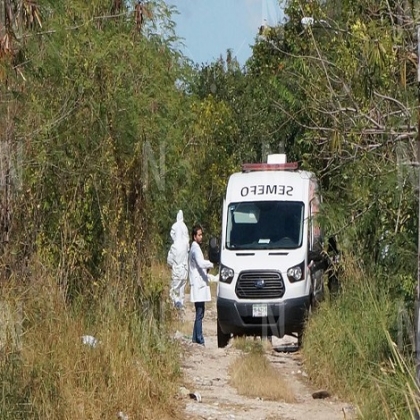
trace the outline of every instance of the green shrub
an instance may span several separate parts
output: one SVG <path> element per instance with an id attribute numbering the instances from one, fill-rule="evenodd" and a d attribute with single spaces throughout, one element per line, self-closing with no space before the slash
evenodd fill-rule
<path id="1" fill-rule="evenodd" d="M 371 419 L 412 418 L 411 413 L 415 398 L 410 397 L 413 393 L 413 370 L 411 360 L 405 361 L 396 348 L 395 337 L 391 337 L 390 332 L 397 332 L 397 303 L 390 298 L 387 290 L 381 290 L 369 276 L 363 275 L 357 270 L 351 270 L 351 277 L 347 270 L 347 278 L 351 278 L 352 282 L 346 281 L 341 294 L 335 301 L 325 301 L 310 319 L 304 336 L 303 353 L 307 369 L 311 378 L 317 385 L 333 390 L 342 398 L 354 402 L 358 407 L 362 418 Z"/>

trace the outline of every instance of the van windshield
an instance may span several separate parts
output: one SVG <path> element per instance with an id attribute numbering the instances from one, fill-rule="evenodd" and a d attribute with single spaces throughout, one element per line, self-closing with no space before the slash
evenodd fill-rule
<path id="1" fill-rule="evenodd" d="M 229 249 L 245 249 L 249 250 L 260 249 L 292 249 L 301 247 L 303 238 L 304 212 L 304 202 L 277 201 L 257 201 L 253 202 L 231 203 L 228 208 L 228 217 L 226 237 L 226 247 Z"/>

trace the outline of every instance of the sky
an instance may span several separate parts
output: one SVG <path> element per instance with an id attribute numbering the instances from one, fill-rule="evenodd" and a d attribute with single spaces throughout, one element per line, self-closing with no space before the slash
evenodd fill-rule
<path id="1" fill-rule="evenodd" d="M 185 45 L 182 50 L 186 56 L 199 65 L 213 62 L 221 56 L 226 57 L 226 49 L 231 49 L 234 57 L 238 59 L 240 65 L 244 65 L 246 60 L 251 56 L 252 52 L 250 45 L 254 44 L 255 38 L 261 25 L 265 22 L 269 25 L 273 26 L 283 21 L 283 14 L 277 0 L 166 0 L 167 4 L 176 6 L 179 13 L 172 17 L 176 24 L 176 33 L 178 37 L 182 38 Z"/>

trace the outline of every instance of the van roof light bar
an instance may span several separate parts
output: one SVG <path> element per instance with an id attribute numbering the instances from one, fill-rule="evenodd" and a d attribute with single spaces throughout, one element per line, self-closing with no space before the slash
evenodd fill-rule
<path id="1" fill-rule="evenodd" d="M 298 162 L 291 162 L 287 163 L 278 164 L 258 163 L 246 163 L 242 165 L 242 172 L 265 171 L 269 171 L 292 170 L 297 170 L 298 168 Z"/>

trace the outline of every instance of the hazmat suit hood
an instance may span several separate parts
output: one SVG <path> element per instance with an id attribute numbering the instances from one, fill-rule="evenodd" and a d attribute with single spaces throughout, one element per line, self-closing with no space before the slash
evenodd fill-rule
<path id="1" fill-rule="evenodd" d="M 177 218 L 176 222 L 172 225 L 170 235 L 174 243 L 178 241 L 189 243 L 189 238 L 188 229 L 184 222 L 183 214 L 183 210 L 179 210 L 177 214 Z"/>

